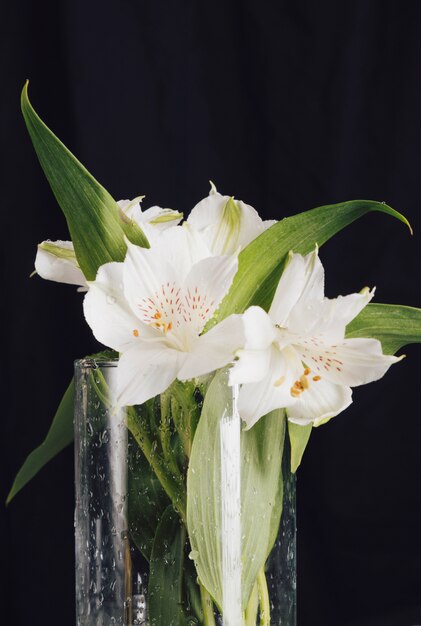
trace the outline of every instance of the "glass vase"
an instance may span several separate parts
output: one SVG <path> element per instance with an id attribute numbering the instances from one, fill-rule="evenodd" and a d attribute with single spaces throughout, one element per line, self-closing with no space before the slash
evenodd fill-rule
<path id="1" fill-rule="evenodd" d="M 163 394 L 137 407 L 119 407 L 117 392 L 118 360 L 96 360 L 88 358 L 75 362 L 76 395 L 75 402 L 75 463 L 76 613 L 78 626 L 108 626 L 112 624 L 154 626 L 296 626 L 296 565 L 295 478 L 290 471 L 289 447 L 284 414 L 277 412 L 262 418 L 251 430 L 245 431 L 236 409 L 236 387 L 229 387 L 227 372 L 222 371 L 197 381 L 175 382 Z"/>

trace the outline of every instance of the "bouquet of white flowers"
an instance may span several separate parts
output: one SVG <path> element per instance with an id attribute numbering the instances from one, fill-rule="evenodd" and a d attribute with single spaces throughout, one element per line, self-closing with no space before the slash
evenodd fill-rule
<path id="1" fill-rule="evenodd" d="M 369 211 L 383 212 L 410 226 L 404 217 L 384 203 L 360 200 L 320 207 L 279 221 L 263 221 L 254 207 L 219 193 L 212 182 L 209 195 L 198 203 L 183 222 L 183 213 L 155 206 L 142 211 L 142 197 L 116 202 L 41 121 L 30 104 L 26 85 L 21 98 L 24 117 L 38 157 L 68 224 L 72 241 L 45 241 L 39 245 L 35 263 L 36 273 L 45 279 L 77 285 L 83 293 L 84 315 L 97 340 L 109 349 L 102 358 L 116 358 L 116 382 L 113 391 L 99 369 L 94 374 L 98 403 L 108 404 L 111 417 L 124 414 L 124 422 L 143 468 L 139 480 L 154 481 L 156 498 L 148 510 L 148 536 L 139 529 L 139 519 L 146 514 L 138 500 L 142 490 L 128 489 L 130 516 L 127 534 L 146 562 L 149 624 L 156 626 L 191 623 L 212 626 L 220 614 L 227 626 L 270 624 L 272 606 L 266 574 L 267 563 L 278 534 L 282 512 L 282 456 L 285 448 L 292 473 L 296 472 L 312 430 L 341 413 L 352 403 L 352 388 L 379 379 L 404 356 L 393 356 L 403 345 L 421 340 L 421 310 L 398 305 L 370 304 L 375 289 L 363 288 L 360 292 L 331 299 L 324 296 L 324 272 L 318 249 L 334 234 Z M 9 499 L 55 454 L 70 441 L 73 412 L 73 384 L 65 395 L 43 446 L 31 454 L 15 480 Z M 172 565 L 164 561 L 169 545 L 163 541 L 164 530 L 181 539 L 179 551 L 170 550 Z M 123 623 L 142 623 L 126 612 Z M 224 490 L 230 483 L 229 499 Z"/>

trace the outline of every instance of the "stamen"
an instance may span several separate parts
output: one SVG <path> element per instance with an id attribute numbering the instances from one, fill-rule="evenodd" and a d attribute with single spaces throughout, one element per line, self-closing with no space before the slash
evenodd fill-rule
<path id="1" fill-rule="evenodd" d="M 277 387 L 281 386 L 284 382 L 285 380 L 285 376 L 282 376 L 274 382 L 274 386 Z"/>
<path id="2" fill-rule="evenodd" d="M 138 329 L 133 329 L 133 334 L 135 337 L 139 337 L 139 333 Z"/>
<path id="3" fill-rule="evenodd" d="M 304 369 L 304 375 L 307 376 L 311 373 L 311 369 L 307 367 L 307 368 Z"/>
<path id="4" fill-rule="evenodd" d="M 293 387 L 290 390 L 291 395 L 296 398 L 300 396 L 301 392 Z"/>
<path id="5" fill-rule="evenodd" d="M 316 375 L 316 376 L 313 377 L 313 381 L 317 382 L 321 380 L 321 376 Z"/>
<path id="6" fill-rule="evenodd" d="M 304 389 L 308 389 L 310 385 L 307 377 L 305 376 L 307 375 L 304 375 L 300 377 L 300 382 L 302 385 Z"/>

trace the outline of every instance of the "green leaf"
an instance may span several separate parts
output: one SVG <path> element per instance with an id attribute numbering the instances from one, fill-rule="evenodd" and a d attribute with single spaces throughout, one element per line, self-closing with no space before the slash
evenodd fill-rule
<path id="1" fill-rule="evenodd" d="M 222 603 L 221 525 L 221 464 L 219 427 L 221 416 L 232 411 L 232 389 L 227 385 L 226 372 L 217 372 L 207 391 L 201 416 L 193 444 L 187 479 L 187 517 L 189 534 L 196 567 L 200 580 L 220 608 Z M 285 419 L 282 411 L 274 411 L 256 424 L 252 429 L 241 433 L 241 501 L 243 542 L 242 547 L 242 605 L 246 608 L 259 571 L 263 567 L 276 539 L 281 515 L 283 487 L 281 467 L 285 428 Z"/>
<path id="2" fill-rule="evenodd" d="M 347 327 L 346 332 L 346 338 L 365 337 L 370 337 L 378 339 L 382 344 L 384 354 L 393 354 L 405 345 L 413 343 L 421 343 L 421 309 L 400 305 L 374 304 L 368 304 L 360 313 Z"/>
<path id="3" fill-rule="evenodd" d="M 304 452 L 309 440 L 312 430 L 312 424 L 302 426 L 288 421 L 288 430 L 291 448 L 291 472 L 295 473 L 300 465 Z"/>
<path id="4" fill-rule="evenodd" d="M 364 200 L 357 200 L 319 207 L 284 219 L 268 229 L 248 245 L 239 255 L 239 268 L 229 291 L 218 310 L 208 325 L 208 328 L 233 313 L 240 313 L 252 305 L 258 305 L 268 310 L 281 275 L 286 257 L 291 250 L 297 253 L 306 254 L 312 251 L 316 244 L 320 246 L 341 230 L 363 215 L 371 211 L 379 211 L 395 217 L 411 228 L 405 217 L 387 205 L 379 202 Z"/>
<path id="5" fill-rule="evenodd" d="M 42 444 L 30 453 L 17 475 L 14 481 L 6 502 L 9 503 L 14 497 L 40 470 L 43 466 L 69 444 L 73 441 L 73 415 L 74 383 L 73 378 L 70 384 L 62 399 L 47 435 Z"/>
<path id="6" fill-rule="evenodd" d="M 183 574 L 184 552 L 186 537 L 185 528 L 182 524 L 178 515 L 171 505 L 166 510 L 157 528 L 153 546 L 150 564 L 150 574 L 148 588 L 149 610 L 149 622 L 155 626 L 184 626 L 185 622 L 182 609 L 183 591 Z"/>
<path id="7" fill-rule="evenodd" d="M 159 521 L 170 502 L 157 477 L 131 434 L 129 434 L 128 455 L 128 521 L 130 534 L 137 547 L 147 560 L 150 561 L 154 539 Z"/>
<path id="8" fill-rule="evenodd" d="M 29 455 L 16 477 L 7 499 L 8 504 L 13 498 L 22 488 L 28 482 L 53 458 L 63 449 L 73 441 L 74 435 L 73 423 L 74 413 L 74 380 L 73 378 L 61 401 L 48 433 L 43 443 Z M 97 353 L 85 358 L 104 360 L 110 360 L 114 359 L 118 356 L 116 352 L 109 349 Z M 97 393 L 101 394 L 101 389 L 97 385 Z"/>
<path id="9" fill-rule="evenodd" d="M 32 107 L 28 97 L 28 81 L 22 90 L 21 105 L 26 125 L 41 165 L 57 200 L 66 218 L 79 265 L 87 280 L 94 280 L 99 267 L 105 263 L 113 261 L 124 261 L 126 250 L 125 235 L 139 245 L 148 247 L 148 242 L 137 224 L 132 228 L 121 217 L 122 213 L 114 199 L 95 179 L 43 122 Z"/>

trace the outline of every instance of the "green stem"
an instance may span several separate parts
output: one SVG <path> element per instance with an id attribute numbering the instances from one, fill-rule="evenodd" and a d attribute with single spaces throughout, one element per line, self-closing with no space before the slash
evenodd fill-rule
<path id="1" fill-rule="evenodd" d="M 263 567 L 259 572 L 257 579 L 257 584 L 259 601 L 260 611 L 260 626 L 270 626 L 270 602 L 266 578 Z"/>
<path id="2" fill-rule="evenodd" d="M 212 600 L 207 590 L 200 583 L 200 590 L 204 621 L 204 626 L 215 626 L 215 620 Z"/>
<path id="3" fill-rule="evenodd" d="M 178 466 L 175 459 L 174 452 L 171 445 L 171 430 L 170 426 L 171 410 L 171 397 L 168 392 L 161 393 L 160 401 L 161 417 L 159 429 L 163 455 L 168 467 L 176 478 L 181 481 L 182 480 Z"/>
<path id="4" fill-rule="evenodd" d="M 256 626 L 256 622 L 258 610 L 259 602 L 259 597 L 257 583 L 255 583 L 248 603 L 245 612 L 245 626 Z"/>
<path id="5" fill-rule="evenodd" d="M 178 511 L 184 524 L 186 524 L 186 496 L 183 484 L 179 479 L 175 478 L 165 465 L 161 456 L 157 454 L 149 438 L 148 433 L 142 418 L 137 412 L 134 407 L 127 407 L 127 426 L 138 444 L 155 473 L 165 491 L 171 500 L 176 511 Z"/>

